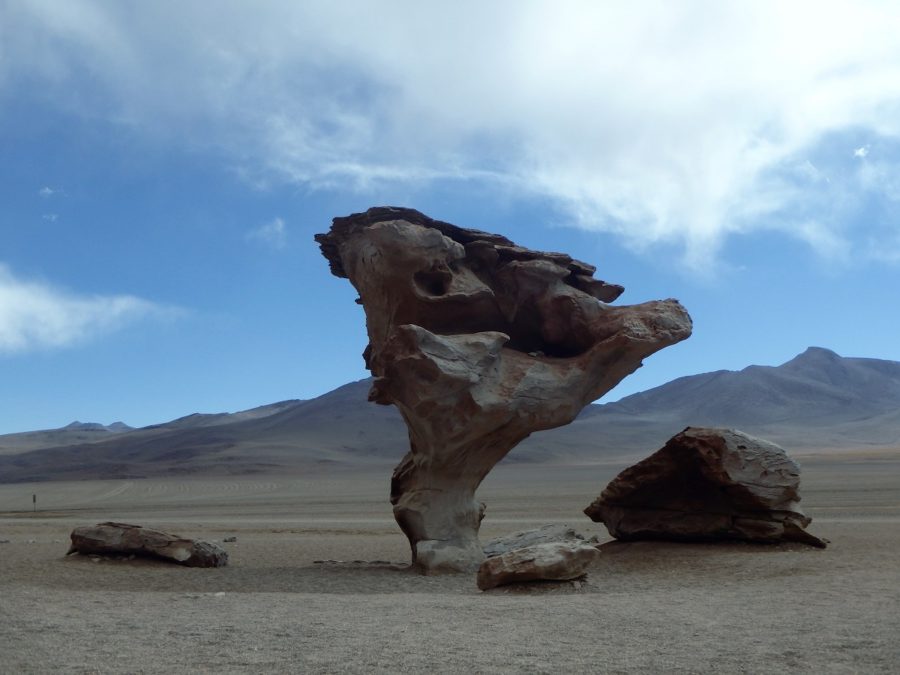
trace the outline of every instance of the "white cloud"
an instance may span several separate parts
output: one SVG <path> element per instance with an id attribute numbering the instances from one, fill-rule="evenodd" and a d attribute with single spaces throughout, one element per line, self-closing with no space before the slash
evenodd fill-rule
<path id="1" fill-rule="evenodd" d="M 287 232 L 284 221 L 281 217 L 276 217 L 270 222 L 263 224 L 252 230 L 248 234 L 248 238 L 260 241 L 276 249 L 282 249 L 286 246 Z"/>
<path id="2" fill-rule="evenodd" d="M 43 186 L 37 193 L 42 197 L 47 198 L 57 193 L 58 191 L 53 189 L 48 186 Z"/>
<path id="3" fill-rule="evenodd" d="M 862 146 L 855 149 L 853 153 L 854 157 L 865 158 L 869 153 L 869 146 Z"/>
<path id="4" fill-rule="evenodd" d="M 859 185 L 870 192 L 879 194 L 895 204 L 900 202 L 900 172 L 897 165 L 884 161 L 868 161 L 861 165 L 857 173 Z"/>
<path id="5" fill-rule="evenodd" d="M 42 215 L 42 219 L 49 222 L 56 222 L 58 219 L 58 214 L 54 213 L 48 213 Z"/>
<path id="6" fill-rule="evenodd" d="M 849 252 L 849 245 L 846 239 L 821 223 L 813 221 L 805 221 L 797 224 L 795 233 L 798 238 L 806 242 L 820 255 L 824 258 L 834 262 L 846 262 Z"/>
<path id="7" fill-rule="evenodd" d="M 826 216 L 832 181 L 811 180 L 809 156 L 833 135 L 847 129 L 863 130 L 868 138 L 898 138 L 900 128 L 900 4 L 877 1 L 776 1 L 600 3 L 584 0 L 560 3 L 517 1 L 436 3 L 384 2 L 220 2 L 214 15 L 204 2 L 115 3 L 35 0 L 4 10 L 17 30 L 7 34 L 0 64 L 24 69 L 73 111 L 105 111 L 117 123 L 221 151 L 253 175 L 343 189 L 461 179 L 485 182 L 557 200 L 581 227 L 615 232 L 636 246 L 674 241 L 695 261 L 709 257 L 729 234 L 765 227 L 810 241 L 808 222 L 815 222 L 815 242 L 839 236 L 839 224 Z M 823 212 L 791 219 L 791 209 L 806 208 L 812 190 Z"/>
<path id="8" fill-rule="evenodd" d="M 18 278 L 4 265 L 0 263 L 0 356 L 43 349 L 68 347 L 120 328 L 129 323 L 147 317 L 176 316 L 179 312 L 130 295 L 79 295 L 60 290 L 42 282 L 28 281 Z"/>

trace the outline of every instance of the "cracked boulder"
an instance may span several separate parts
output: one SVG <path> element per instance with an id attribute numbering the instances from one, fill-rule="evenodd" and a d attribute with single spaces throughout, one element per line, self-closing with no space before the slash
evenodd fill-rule
<path id="1" fill-rule="evenodd" d="M 826 541 L 805 531 L 811 521 L 799 507 L 800 466 L 777 445 L 733 430 L 689 427 L 668 441 L 664 447 L 646 459 L 620 473 L 584 511 L 593 521 L 604 523 L 611 535 L 619 540 L 630 541 L 648 539 L 686 541 L 719 540 L 742 540 L 767 543 L 794 541 L 825 548 Z"/>
<path id="2" fill-rule="evenodd" d="M 535 529 L 516 532 L 490 540 L 484 546 L 484 553 L 487 558 L 503 554 L 513 550 L 524 548 L 538 544 L 563 542 L 568 543 L 585 542 L 585 538 L 571 527 L 563 524 L 547 524 Z"/>
<path id="3" fill-rule="evenodd" d="M 475 490 L 495 464 L 532 432 L 569 424 L 584 406 L 603 395 L 640 366 L 646 357 L 691 335 L 691 319 L 675 299 L 628 306 L 612 306 L 623 287 L 594 278 L 595 267 L 564 254 L 529 250 L 500 235 L 454 226 L 407 208 L 379 207 L 346 217 L 335 218 L 329 233 L 315 235 L 334 275 L 350 280 L 364 309 L 369 342 L 363 357 L 375 378 L 368 398 L 377 404 L 396 405 L 408 427 L 410 448 L 392 475 L 391 494 L 394 516 L 410 543 L 413 563 L 423 572 L 474 571 L 485 557 L 477 536 L 485 506 L 475 498 Z"/>
<path id="4" fill-rule="evenodd" d="M 183 538 L 157 530 L 129 524 L 110 522 L 106 522 L 93 526 L 76 527 L 71 534 L 71 545 L 67 554 L 133 555 L 161 559 L 191 567 L 221 567 L 227 565 L 228 555 L 225 550 L 214 544 L 202 541 Z"/>
<path id="5" fill-rule="evenodd" d="M 479 589 L 484 590 L 508 584 L 537 581 L 566 581 L 576 579 L 585 575 L 590 564 L 594 562 L 600 554 L 596 547 L 583 541 L 541 543 L 509 551 L 499 555 L 487 558 L 479 567 L 476 580 Z"/>

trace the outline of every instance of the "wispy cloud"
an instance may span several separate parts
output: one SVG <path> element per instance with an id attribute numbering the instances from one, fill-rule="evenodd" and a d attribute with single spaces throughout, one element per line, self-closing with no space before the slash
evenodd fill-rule
<path id="1" fill-rule="evenodd" d="M 897 164 L 885 161 L 874 161 L 870 160 L 861 165 L 857 173 L 860 187 L 868 191 L 882 196 L 893 203 L 893 212 L 900 201 L 900 174 Z M 898 223 L 898 235 L 900 235 L 900 223 Z"/>
<path id="2" fill-rule="evenodd" d="M 47 213 L 42 215 L 42 219 L 49 222 L 56 222 L 59 218 L 58 214 L 54 213 Z"/>
<path id="3" fill-rule="evenodd" d="M 262 242 L 271 247 L 277 249 L 282 249 L 286 246 L 287 238 L 287 232 L 284 221 L 281 217 L 276 217 L 271 221 L 255 228 L 248 233 L 248 238 Z"/>
<path id="4" fill-rule="evenodd" d="M 3 10 L 12 26 L 0 63 L 30 71 L 73 110 L 105 111 L 117 121 L 229 153 L 250 174 L 322 187 L 365 190 L 449 180 L 495 181 L 503 187 L 556 200 L 579 227 L 614 232 L 638 248 L 662 242 L 680 244 L 690 260 L 706 260 L 730 234 L 762 228 L 779 230 L 817 246 L 841 236 L 841 223 L 829 214 L 843 194 L 834 179 L 820 180 L 807 170 L 812 156 L 840 132 L 856 129 L 867 139 L 900 144 L 900 4 L 872 0 L 687 2 L 602 3 L 574 0 L 564 5 L 520 1 L 427 3 L 411 11 L 409 2 L 268 2 L 261 6 L 223 1 L 213 22 L 204 2 L 115 3 L 36 0 Z M 868 146 L 855 141 L 856 160 L 868 155 Z"/>
<path id="5" fill-rule="evenodd" d="M 130 323 L 149 317 L 160 318 L 178 316 L 181 310 L 162 306 L 131 295 L 80 295 L 59 289 L 43 282 L 24 280 L 15 276 L 7 266 L 0 264 L 0 355 L 8 355 L 37 350 L 69 347 L 121 328 Z"/>
<path id="6" fill-rule="evenodd" d="M 48 186 L 44 186 L 38 190 L 38 195 L 42 197 L 47 198 L 52 196 L 59 191 L 53 189 Z"/>

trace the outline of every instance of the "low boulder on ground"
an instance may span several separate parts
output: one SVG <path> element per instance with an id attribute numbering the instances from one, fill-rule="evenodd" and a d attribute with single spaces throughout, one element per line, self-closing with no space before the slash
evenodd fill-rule
<path id="1" fill-rule="evenodd" d="M 190 567 L 222 567 L 228 563 L 228 553 L 217 545 L 204 541 L 188 539 L 137 525 L 110 522 L 106 522 L 93 526 L 76 527 L 71 534 L 71 546 L 68 553 L 99 554 L 132 555 L 159 558 Z"/>
<path id="2" fill-rule="evenodd" d="M 621 540 L 661 539 L 685 541 L 731 539 L 770 543 L 792 540 L 824 548 L 827 542 L 804 531 L 811 521 L 799 508 L 800 466 L 777 445 L 733 430 L 689 427 L 668 441 L 664 447 L 646 459 L 620 473 L 584 512 L 593 520 L 604 523 L 612 536 Z"/>
<path id="3" fill-rule="evenodd" d="M 514 550 L 488 558 L 480 565 L 477 575 L 478 589 L 485 590 L 508 584 L 533 581 L 568 581 L 585 575 L 588 567 L 601 553 L 593 546 L 583 541 L 542 543 Z"/>
<path id="4" fill-rule="evenodd" d="M 572 527 L 562 524 L 547 524 L 535 529 L 516 532 L 492 539 L 485 544 L 483 548 L 486 557 L 493 557 L 510 551 L 544 543 L 561 542 L 571 542 L 584 541 L 584 537 L 576 532 Z"/>

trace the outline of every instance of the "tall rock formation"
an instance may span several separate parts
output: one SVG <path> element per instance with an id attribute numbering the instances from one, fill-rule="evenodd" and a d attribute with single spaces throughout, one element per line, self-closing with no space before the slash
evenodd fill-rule
<path id="1" fill-rule="evenodd" d="M 411 544 L 413 563 L 425 572 L 473 570 L 485 557 L 476 537 L 485 507 L 474 498 L 476 489 L 493 466 L 530 433 L 570 423 L 584 406 L 601 396 L 639 367 L 644 357 L 690 336 L 691 318 L 675 299 L 618 307 L 609 305 L 624 289 L 594 278 L 595 268 L 563 254 L 532 251 L 500 236 L 436 221 L 411 208 L 377 207 L 362 213 L 335 219 L 329 232 L 315 237 L 336 276 L 348 278 L 359 293 L 366 315 L 369 344 L 364 354 L 367 368 L 376 376 L 368 398 L 376 403 L 397 405 L 409 429 L 410 450 L 394 471 L 390 495 L 395 517 Z"/>

